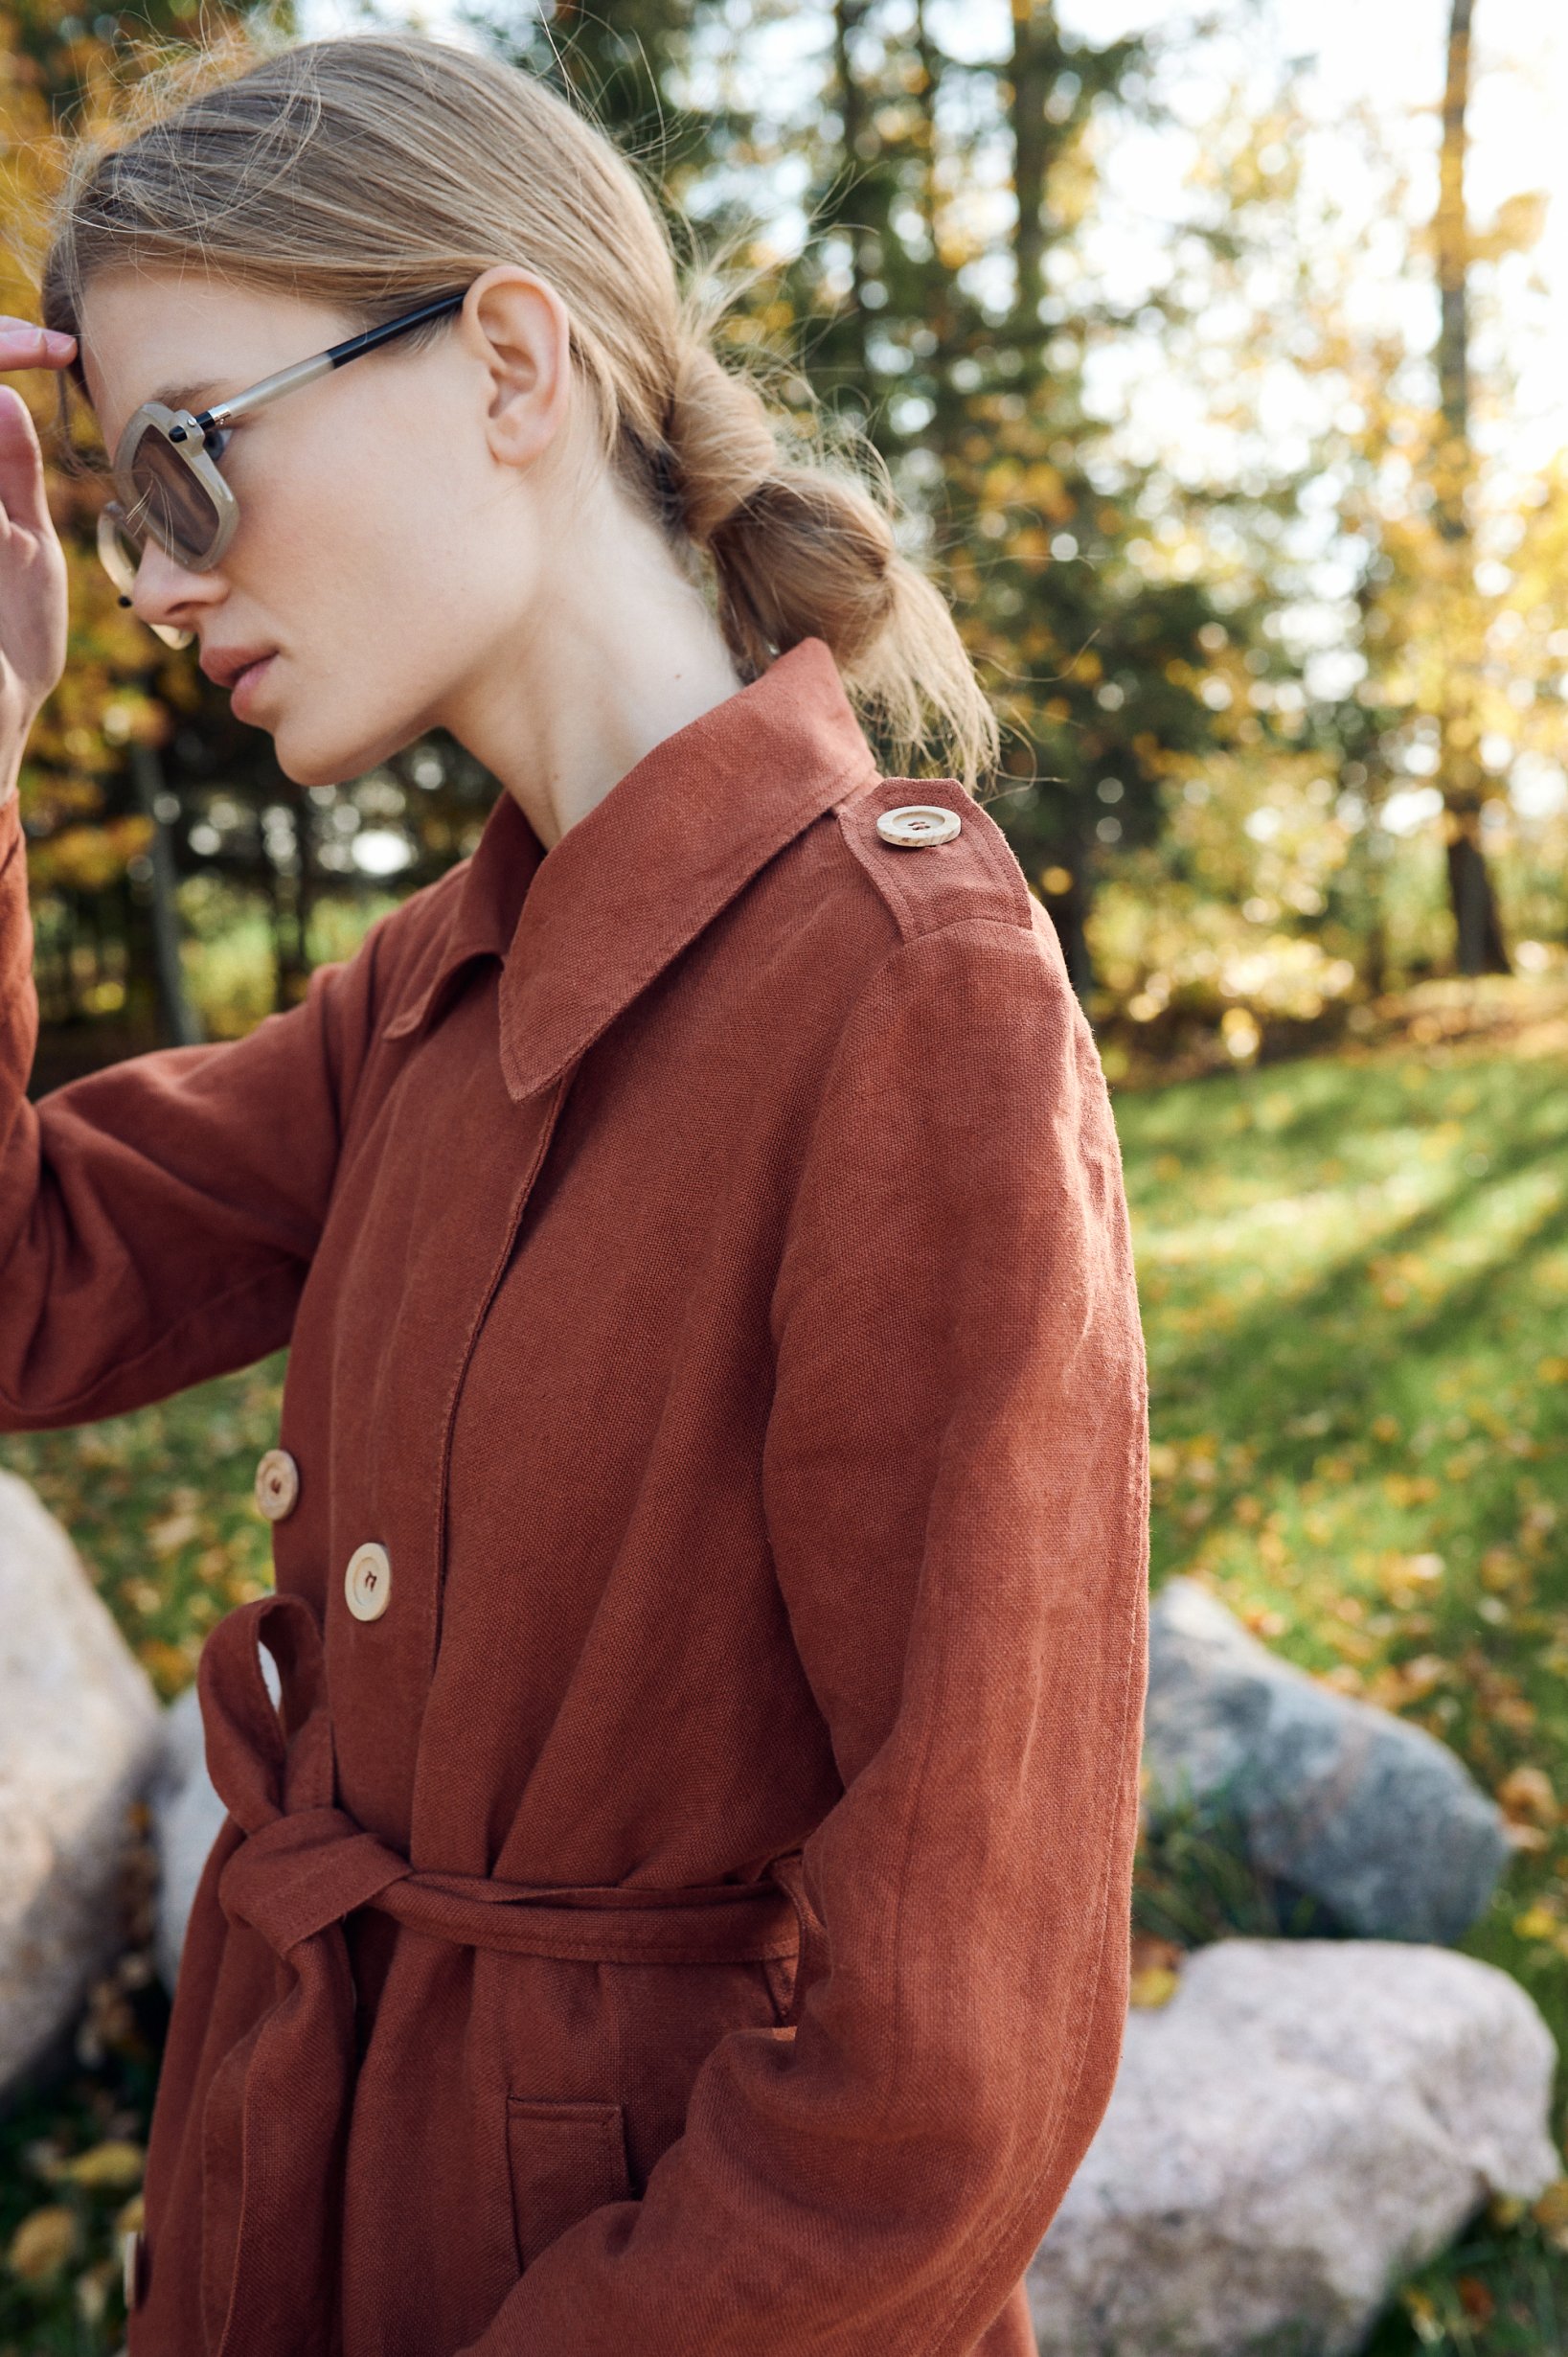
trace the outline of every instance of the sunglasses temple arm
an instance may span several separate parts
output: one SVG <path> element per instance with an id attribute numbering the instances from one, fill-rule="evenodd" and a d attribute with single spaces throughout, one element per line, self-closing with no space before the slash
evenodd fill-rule
<path id="1" fill-rule="evenodd" d="M 275 373 L 229 400 L 216 403 L 197 414 L 197 423 L 205 429 L 214 426 L 221 428 L 289 392 L 311 382 L 333 370 L 337 364 L 330 354 L 324 353 Z"/>
<path id="2" fill-rule="evenodd" d="M 461 308 L 466 294 L 457 292 L 332 346 L 324 352 L 272 375 L 230 400 L 198 413 L 197 422 L 204 431 L 211 426 L 222 427 L 291 391 L 308 383 L 352 359 L 433 318 Z"/>

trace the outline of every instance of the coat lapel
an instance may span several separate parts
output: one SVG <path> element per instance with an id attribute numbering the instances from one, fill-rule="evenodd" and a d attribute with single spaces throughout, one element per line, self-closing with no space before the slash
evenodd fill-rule
<path id="1" fill-rule="evenodd" d="M 502 791 L 466 870 L 436 972 L 382 1028 L 389 1039 L 412 1033 L 443 1000 L 446 980 L 476 955 L 500 955 L 499 1017 L 501 1067 L 509 1095 L 518 1102 L 550 1086 L 665 969 L 765 863 L 805 827 L 875 772 L 875 764 L 825 642 L 809 638 L 779 657 L 760 678 L 654 747 L 545 854 L 512 796 Z"/>

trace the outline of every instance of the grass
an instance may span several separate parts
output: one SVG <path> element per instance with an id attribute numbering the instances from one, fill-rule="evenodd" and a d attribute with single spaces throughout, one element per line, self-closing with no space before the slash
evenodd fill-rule
<path id="1" fill-rule="evenodd" d="M 276 1441 L 285 1353 L 143 1410 L 73 1430 L 0 1437 L 0 1469 L 25 1477 L 73 1535 L 123 1633 L 166 1702 L 191 1683 L 207 1630 L 232 1607 L 267 1591 L 271 1585 L 270 1530 L 254 1506 L 252 1489 L 257 1458 Z"/>
<path id="2" fill-rule="evenodd" d="M 1226 1075 L 1117 1099 L 1151 1356 L 1155 1582 L 1179 1569 L 1206 1581 L 1283 1655 L 1442 1735 L 1508 1810 L 1518 1844 L 1500 1897 L 1466 1945 L 1521 1979 L 1562 2039 L 1568 2032 L 1568 1108 L 1557 1054 L 1532 1053 L 1529 1038 L 1446 1041 Z M 0 1441 L 0 1464 L 27 1476 L 77 1535 L 110 1608 L 166 1697 L 188 1682 L 206 1626 L 267 1579 L 266 1531 L 248 1500 L 255 1456 L 275 1438 L 281 1359 L 140 1414 L 72 1432 Z M 1491 2356 L 1568 2346 L 1568 2216 L 1549 2202 L 1538 2216 L 1497 2208 L 1402 2290 L 1373 2344 L 1377 2357 L 1432 2349 Z M 0 2130 L 0 2249 L 25 2212 L 58 2201 L 46 2171 L 145 2110 L 147 2023 L 135 2018 Z M 82 2292 L 109 2222 L 94 2210 L 57 2273 L 20 2286 L 0 2271 L 0 2357 L 41 2349 L 95 2357 L 119 2340 L 118 2290 Z M 1147 1860 L 1141 1904 L 1152 1927 L 1183 1937 L 1234 1921 L 1264 1928 L 1244 1875 L 1190 1846 Z"/>
<path id="3" fill-rule="evenodd" d="M 1568 2033 L 1568 1103 L 1558 1056 L 1530 1051 L 1454 1043 L 1279 1066 L 1119 1099 L 1150 1357 L 1154 1583 L 1178 1570 L 1203 1579 L 1277 1650 L 1341 1687 L 1420 1722 L 1451 1745 L 1509 1812 L 1518 1847 L 1497 1901 L 1464 1945 L 1523 1981 L 1562 2041 Z M 1568 2346 L 1568 2261 L 1551 2205 L 1542 2220 L 1495 2214 L 1406 2287 L 1373 2344 L 1378 2357 L 1424 2348 L 1496 2353 Z M 1214 1902 L 1216 1868 L 1207 1858 L 1177 1886 Z M 1226 1902 L 1244 1929 L 1249 1892 L 1235 1875 Z"/>

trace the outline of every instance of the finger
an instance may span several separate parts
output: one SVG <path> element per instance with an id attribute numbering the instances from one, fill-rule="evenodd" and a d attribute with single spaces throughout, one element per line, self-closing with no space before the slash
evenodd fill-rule
<path id="1" fill-rule="evenodd" d="M 53 530 L 47 508 L 41 452 L 29 410 L 19 392 L 13 387 L 0 386 L 0 516 L 11 525 L 39 535 Z"/>
<path id="2" fill-rule="evenodd" d="M 36 366 L 59 367 L 68 363 L 76 353 L 76 337 L 59 332 L 46 330 L 30 323 L 0 316 L 0 372 Z"/>

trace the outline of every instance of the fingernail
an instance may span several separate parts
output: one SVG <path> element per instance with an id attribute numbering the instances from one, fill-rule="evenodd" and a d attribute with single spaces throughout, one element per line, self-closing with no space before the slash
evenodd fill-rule
<path id="1" fill-rule="evenodd" d="M 45 331 L 45 339 L 50 346 L 57 350 L 63 350 L 75 344 L 76 338 L 65 332 Z"/>

